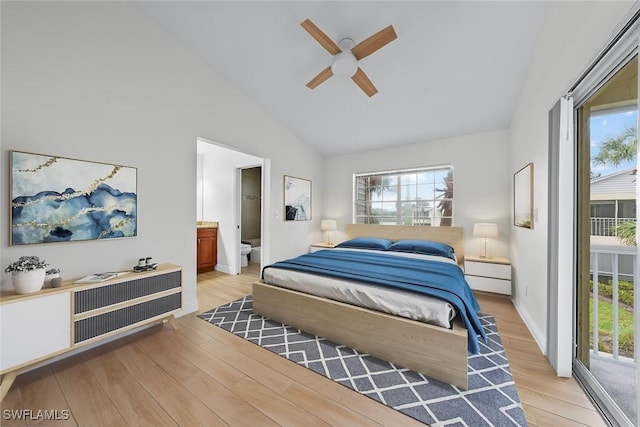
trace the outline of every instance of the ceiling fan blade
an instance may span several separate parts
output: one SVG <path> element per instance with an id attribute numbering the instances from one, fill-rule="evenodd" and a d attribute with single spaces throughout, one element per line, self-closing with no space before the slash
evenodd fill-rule
<path id="1" fill-rule="evenodd" d="M 397 38 L 397 35 L 392 25 L 389 26 L 378 32 L 354 46 L 351 50 L 356 59 L 359 60 L 363 59 Z"/>
<path id="2" fill-rule="evenodd" d="M 305 85 L 309 88 L 313 89 L 325 81 L 332 76 L 333 76 L 333 72 L 330 66 L 320 72 L 320 73 Z"/>
<path id="3" fill-rule="evenodd" d="M 330 54 L 335 55 L 341 52 L 341 50 L 335 42 L 330 38 L 312 22 L 308 19 L 307 19 L 301 23 L 301 26 L 323 47 L 327 50 Z"/>
<path id="4" fill-rule="evenodd" d="M 362 69 L 358 67 L 356 73 L 352 76 L 352 80 L 367 94 L 367 96 L 371 97 L 377 93 L 377 89 L 369 79 Z"/>

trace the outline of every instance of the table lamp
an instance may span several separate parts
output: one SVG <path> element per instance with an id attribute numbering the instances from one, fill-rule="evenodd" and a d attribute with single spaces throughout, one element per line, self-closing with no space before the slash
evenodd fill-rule
<path id="1" fill-rule="evenodd" d="M 491 238 L 498 238 L 498 229 L 497 224 L 493 223 L 474 223 L 473 236 L 483 238 L 484 243 L 482 252 L 480 255 L 481 258 L 488 258 L 487 253 L 487 240 Z"/>
<path id="2" fill-rule="evenodd" d="M 327 243 L 331 245 L 331 230 L 336 230 L 337 228 L 337 224 L 336 220 L 322 220 L 321 223 L 321 230 L 326 231 L 327 231 Z"/>

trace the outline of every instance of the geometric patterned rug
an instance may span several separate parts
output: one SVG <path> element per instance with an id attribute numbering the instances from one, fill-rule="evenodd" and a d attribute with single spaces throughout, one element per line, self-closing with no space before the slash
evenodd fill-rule
<path id="1" fill-rule="evenodd" d="M 299 364 L 377 401 L 431 426 L 527 426 L 526 420 L 493 317 L 481 313 L 480 318 L 488 338 L 486 343 L 480 340 L 481 354 L 470 355 L 468 360 L 469 390 L 465 391 L 453 386 L 335 343 L 252 313 L 252 295 L 202 313 L 198 317 Z"/>

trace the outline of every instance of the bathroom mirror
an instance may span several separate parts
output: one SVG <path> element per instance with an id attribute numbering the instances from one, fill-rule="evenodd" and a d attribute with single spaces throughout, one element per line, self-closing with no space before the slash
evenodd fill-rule
<path id="1" fill-rule="evenodd" d="M 284 221 L 302 221 L 311 220 L 311 181 L 305 179 L 284 175 Z"/>

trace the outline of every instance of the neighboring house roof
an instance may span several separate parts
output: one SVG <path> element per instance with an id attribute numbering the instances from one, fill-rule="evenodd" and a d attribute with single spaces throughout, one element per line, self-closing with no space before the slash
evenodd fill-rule
<path id="1" fill-rule="evenodd" d="M 607 175 L 592 179 L 590 188 L 591 200 L 614 200 L 635 199 L 636 193 L 637 168 L 630 168 Z"/>

